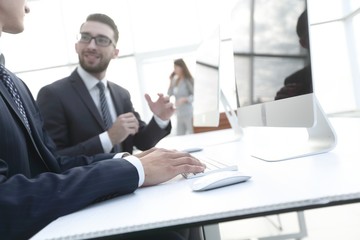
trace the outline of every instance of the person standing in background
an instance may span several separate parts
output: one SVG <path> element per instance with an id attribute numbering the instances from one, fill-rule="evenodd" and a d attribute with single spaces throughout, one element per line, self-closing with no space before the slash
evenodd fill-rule
<path id="1" fill-rule="evenodd" d="M 168 96 L 175 96 L 176 115 L 177 117 L 177 135 L 182 135 L 189 134 L 193 133 L 193 126 L 192 122 L 193 116 L 193 108 L 192 101 L 193 103 L 194 84 L 194 80 L 190 72 L 183 59 L 176 59 L 174 62 L 174 70 L 170 77 L 170 85 L 168 89 Z"/>

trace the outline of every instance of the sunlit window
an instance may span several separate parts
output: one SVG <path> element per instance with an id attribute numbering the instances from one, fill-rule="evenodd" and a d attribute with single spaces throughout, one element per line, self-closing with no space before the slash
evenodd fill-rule
<path id="1" fill-rule="evenodd" d="M 359 87 L 360 77 L 358 64 L 360 55 L 359 48 L 359 30 L 360 26 L 359 17 L 359 13 L 360 1 L 356 0 L 351 1 L 341 0 L 327 1 L 326 11 L 320 1 L 309 1 L 309 5 L 311 12 L 310 16 L 312 47 L 312 55 L 314 71 L 313 72 L 315 92 L 322 106 L 327 113 L 350 111 L 356 109 L 360 109 Z"/>
<path id="2" fill-rule="evenodd" d="M 108 78 L 129 90 L 135 107 L 147 121 L 151 116 L 143 96 L 147 91 L 153 95 L 157 92 L 166 92 L 167 82 L 174 58 L 185 58 L 190 68 L 194 63 L 196 48 L 202 40 L 227 18 L 231 16 L 231 11 L 237 0 L 185 0 L 179 1 L 169 0 L 34 0 L 28 1 L 31 11 L 25 18 L 25 30 L 22 34 L 12 35 L 3 33 L 1 39 L 1 52 L 5 55 L 7 67 L 19 75 L 27 84 L 35 97 L 42 86 L 69 75 L 76 67 L 78 61 L 74 46 L 80 26 L 89 14 L 98 12 L 107 14 L 113 18 L 117 24 L 120 32 L 120 38 L 117 46 L 120 51 L 120 58 L 113 61 L 108 72 Z M 359 80 L 360 76 L 358 68 L 360 33 L 359 0 L 327 0 L 325 9 L 322 1 L 309 1 L 312 40 L 317 67 L 315 87 L 322 89 L 326 86 L 326 91 L 320 90 L 317 94 L 326 112 L 332 112 L 352 108 L 360 108 Z M 258 37 L 254 39 L 256 53 L 269 52 L 276 55 L 280 43 L 265 41 L 265 32 L 256 32 Z M 291 44 L 293 36 L 288 36 L 290 54 L 298 54 L 299 47 Z M 279 6 L 285 8 L 296 8 L 303 1 L 291 1 L 291 5 Z M 285 15 L 280 21 L 291 25 L 292 17 Z M 250 42 L 244 33 L 242 47 Z M 268 4 L 279 4 L 280 1 L 263 1 Z M 262 64 L 262 59 L 258 58 L 254 64 Z M 281 63 L 291 68 L 291 62 Z M 333 95 L 339 95 L 338 100 L 334 99 Z M 279 65 L 276 59 L 273 65 Z M 261 96 L 261 91 L 255 94 Z M 245 11 L 243 17 L 247 19 Z"/>

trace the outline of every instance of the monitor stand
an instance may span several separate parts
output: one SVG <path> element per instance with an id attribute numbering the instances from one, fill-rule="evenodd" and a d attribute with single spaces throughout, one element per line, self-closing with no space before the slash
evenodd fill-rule
<path id="1" fill-rule="evenodd" d="M 301 157 L 323 153 L 330 151 L 336 146 L 337 140 L 335 132 L 315 96 L 314 99 L 315 109 L 316 115 L 314 127 L 300 129 L 307 131 L 308 138 L 303 140 L 297 141 L 299 140 L 297 135 L 288 135 L 278 141 L 279 136 L 276 133 L 276 127 L 274 134 L 268 138 L 266 138 L 267 143 L 256 147 L 251 154 L 254 157 L 266 161 L 270 161 L 270 162 L 287 160 Z M 284 128 L 284 131 L 291 132 L 290 128 Z M 255 146 L 258 142 L 254 142 Z"/>
<path id="2" fill-rule="evenodd" d="M 239 126 L 238 121 L 237 115 L 233 109 L 231 107 L 225 95 L 222 90 L 221 88 L 220 90 L 220 99 L 224 108 L 224 111 L 231 127 L 233 129 L 234 133 L 239 140 L 242 138 L 244 133 L 243 132 L 242 128 Z"/>

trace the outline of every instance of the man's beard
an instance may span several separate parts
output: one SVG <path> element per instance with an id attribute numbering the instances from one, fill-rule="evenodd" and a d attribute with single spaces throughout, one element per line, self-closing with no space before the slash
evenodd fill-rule
<path id="1" fill-rule="evenodd" d="M 85 63 L 79 56 L 79 62 L 81 67 L 86 71 L 90 73 L 97 74 L 102 72 L 106 70 L 110 62 L 110 61 L 105 62 L 101 62 L 96 66 L 90 66 Z"/>

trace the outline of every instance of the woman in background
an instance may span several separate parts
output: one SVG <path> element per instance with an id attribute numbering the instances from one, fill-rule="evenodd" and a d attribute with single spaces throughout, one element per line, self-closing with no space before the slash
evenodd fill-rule
<path id="1" fill-rule="evenodd" d="M 182 135 L 189 134 L 193 133 L 193 126 L 192 122 L 193 114 L 193 108 L 192 104 L 193 100 L 194 84 L 194 80 L 183 59 L 178 59 L 174 61 L 174 70 L 170 77 L 170 85 L 168 91 L 168 96 L 175 96 L 176 103 L 175 101 L 177 120 L 177 135 Z"/>

